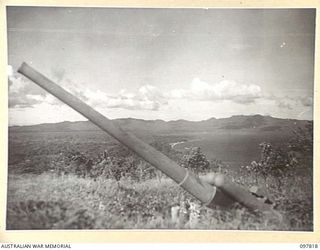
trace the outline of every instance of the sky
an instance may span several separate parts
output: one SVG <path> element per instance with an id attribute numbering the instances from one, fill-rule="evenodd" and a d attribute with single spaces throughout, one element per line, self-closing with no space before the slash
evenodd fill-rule
<path id="1" fill-rule="evenodd" d="M 8 55 L 9 125 L 26 125 L 70 121 L 87 120 L 17 72 L 21 63 L 25 62 L 111 119 L 128 117 L 151 120 L 155 119 L 170 120 L 184 119 L 193 121 L 242 115 L 259 114 L 282 118 L 304 119 L 313 120 L 313 109 L 315 9 L 153 9 L 131 8 L 82 8 L 50 7 L 7 7 Z"/>

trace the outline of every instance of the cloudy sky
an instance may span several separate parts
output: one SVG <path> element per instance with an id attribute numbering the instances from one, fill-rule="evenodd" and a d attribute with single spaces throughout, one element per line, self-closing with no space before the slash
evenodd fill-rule
<path id="1" fill-rule="evenodd" d="M 238 115 L 260 114 L 283 118 L 312 119 L 314 62 L 314 39 L 315 11 L 311 9 L 246 9 L 145 9 L 9 7 L 7 7 L 8 41 L 9 117 L 10 125 L 22 125 L 66 121 L 85 120 L 84 118 L 16 72 L 23 60 L 110 118 L 130 117 L 148 119 L 178 120 L 176 119 L 200 120 Z"/>

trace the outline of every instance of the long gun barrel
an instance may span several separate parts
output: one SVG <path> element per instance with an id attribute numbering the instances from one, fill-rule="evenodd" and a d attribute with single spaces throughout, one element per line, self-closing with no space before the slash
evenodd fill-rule
<path id="1" fill-rule="evenodd" d="M 236 201 L 253 210 L 261 210 L 263 211 L 270 210 L 269 206 L 259 201 L 247 191 L 228 181 L 221 175 L 217 175 L 207 181 L 202 180 L 187 170 L 183 168 L 163 154 L 152 147 L 129 132 L 125 131 L 119 126 L 86 104 L 78 98 L 71 94 L 25 63 L 23 63 L 17 71 L 22 74 L 75 110 L 106 132 L 133 151 L 138 155 L 171 178 L 187 191 L 207 206 L 211 207 L 232 201 Z"/>

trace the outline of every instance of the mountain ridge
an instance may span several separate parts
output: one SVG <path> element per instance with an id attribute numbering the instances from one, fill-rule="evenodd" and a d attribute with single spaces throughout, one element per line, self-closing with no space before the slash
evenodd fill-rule
<path id="1" fill-rule="evenodd" d="M 125 118 L 113 119 L 112 121 L 118 124 L 125 129 L 130 130 L 146 130 L 155 132 L 176 131 L 210 131 L 218 129 L 225 129 L 229 130 L 242 129 L 259 129 L 262 131 L 267 131 L 287 129 L 287 128 L 302 127 L 309 121 L 307 120 L 302 120 L 281 118 L 277 118 L 269 116 L 257 115 L 235 115 L 227 118 L 213 118 L 215 117 L 200 121 L 190 121 L 182 119 L 169 121 L 165 121 L 160 119 L 152 120 L 148 120 L 133 118 Z M 34 125 L 13 126 L 9 126 L 9 132 L 55 132 L 78 131 L 91 131 L 99 130 L 101 129 L 89 121 L 77 121 L 73 122 L 67 121 L 56 123 L 46 123 Z"/>

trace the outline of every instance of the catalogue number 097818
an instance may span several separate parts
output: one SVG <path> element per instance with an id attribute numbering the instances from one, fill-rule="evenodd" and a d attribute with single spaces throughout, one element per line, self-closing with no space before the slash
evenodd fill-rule
<path id="1" fill-rule="evenodd" d="M 301 249 L 316 249 L 320 246 L 317 244 L 301 244 L 299 245 Z"/>

